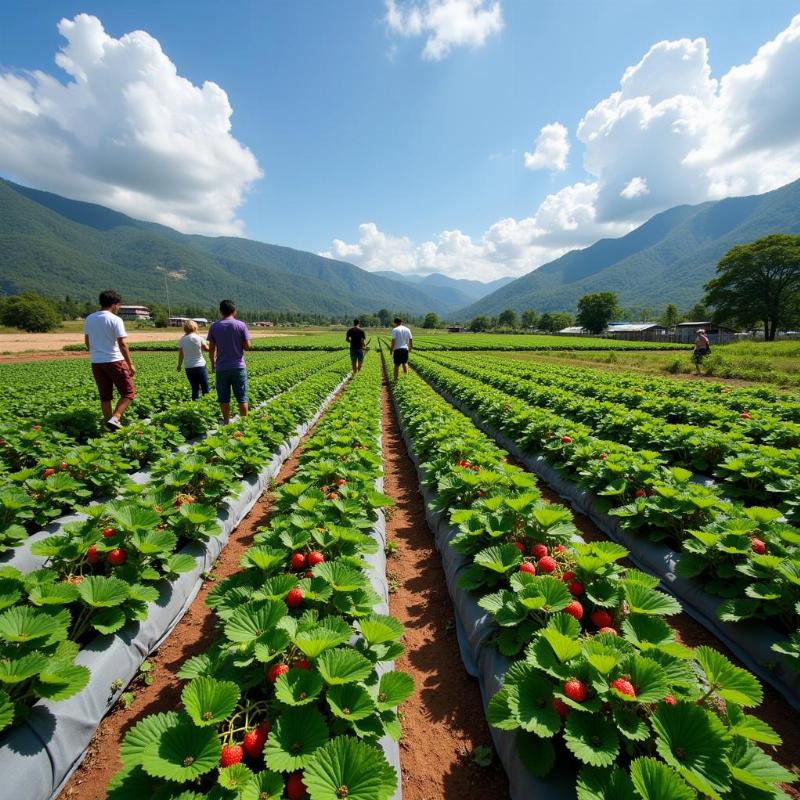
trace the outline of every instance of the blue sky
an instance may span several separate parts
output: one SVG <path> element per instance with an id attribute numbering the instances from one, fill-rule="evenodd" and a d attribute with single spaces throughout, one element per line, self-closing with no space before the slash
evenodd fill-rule
<path id="1" fill-rule="evenodd" d="M 439 58 L 424 58 L 423 49 L 434 28 L 387 25 L 387 4 L 373 0 L 273 2 L 82 2 L 1 0 L 0 45 L 0 123 L 5 89 L 6 110 L 21 133 L 13 141 L 0 130 L 0 174 L 32 185 L 108 205 L 187 230 L 212 233 L 237 231 L 248 237 L 336 255 L 366 266 L 489 278 L 526 271 L 573 246 L 585 245 L 602 235 L 619 235 L 665 205 L 772 188 L 778 177 L 763 178 L 750 148 L 745 157 L 722 156 L 713 130 L 691 143 L 691 150 L 706 152 L 703 180 L 695 186 L 695 173 L 659 191 L 661 175 L 642 174 L 649 158 L 656 161 L 672 147 L 655 137 L 635 141 L 650 154 L 625 173 L 616 156 L 595 152 L 600 165 L 587 172 L 576 128 L 589 111 L 618 91 L 625 69 L 638 65 L 656 42 L 705 39 L 696 70 L 709 66 L 709 82 L 752 60 L 760 47 L 785 31 L 800 10 L 798 2 L 729 0 L 584 2 L 511 0 L 398 0 L 398 13 L 429 12 L 438 4 L 462 3 L 453 13 L 495 11 L 502 20 L 479 44 L 457 42 Z M 118 162 L 129 157 L 124 150 L 104 151 L 102 142 L 82 142 L 80 153 L 43 169 L 41 155 L 18 152 L 45 132 L 27 133 L 12 92 L 37 83 L 30 71 L 41 70 L 65 85 L 71 78 L 53 62 L 65 42 L 56 25 L 79 14 L 94 15 L 112 40 L 139 29 L 155 39 L 178 74 L 198 87 L 211 80 L 225 92 L 232 109 L 230 132 L 218 134 L 232 164 L 217 172 L 213 153 L 194 160 L 174 155 L 175 185 L 183 178 L 209 199 L 200 170 L 219 193 L 212 204 L 185 192 L 166 191 L 159 164 L 145 164 L 149 150 L 129 153 L 136 184 L 133 195 Z M 524 161 L 544 125 L 562 124 L 570 146 L 565 168 L 527 169 Z M 642 81 L 674 73 L 673 59 L 690 60 L 698 53 L 686 46 L 654 55 Z M 622 112 L 616 107 L 619 124 L 603 133 L 609 150 L 640 146 L 622 137 Z M 118 142 L 122 135 L 109 120 L 94 121 L 90 109 L 81 123 Z M 730 123 L 732 102 L 718 92 L 715 131 Z M 700 88 L 694 110 L 676 112 L 681 121 L 698 118 L 709 99 Z M 784 146 L 779 155 L 789 165 L 779 173 L 792 180 L 798 158 Z M 59 119 L 63 140 L 88 138 Z M 687 92 L 678 80 L 663 97 L 683 97 Z M 794 37 L 779 48 L 796 64 Z M 121 93 L 130 72 L 105 73 L 105 83 L 119 75 Z M 553 214 L 540 210 L 549 195 L 558 197 Z M 776 156 L 763 142 L 757 148 L 762 160 Z M 631 203 L 619 210 L 620 185 Z M 788 67 L 773 70 L 781 81 L 788 81 Z M 91 163 L 83 176 L 74 165 Z M 228 213 L 215 219 L 214 204 Z M 153 169 L 152 187 L 142 177 Z M 113 161 L 106 175 L 98 166 Z"/>

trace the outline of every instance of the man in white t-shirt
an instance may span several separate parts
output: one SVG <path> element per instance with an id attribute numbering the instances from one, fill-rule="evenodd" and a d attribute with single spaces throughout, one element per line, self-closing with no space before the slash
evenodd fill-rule
<path id="1" fill-rule="evenodd" d="M 84 340 L 89 351 L 93 375 L 97 386 L 106 428 L 111 431 L 119 430 L 121 426 L 121 417 L 136 395 L 133 380 L 136 370 L 131 361 L 130 354 L 126 341 L 127 335 L 123 320 L 117 315 L 122 298 L 115 290 L 107 290 L 100 293 L 99 298 L 101 309 L 87 316 L 84 325 Z M 112 413 L 113 390 L 116 385 L 120 398 Z"/>
<path id="2" fill-rule="evenodd" d="M 397 316 L 394 320 L 394 327 L 391 332 L 391 343 L 390 348 L 392 353 L 394 366 L 394 381 L 398 379 L 400 365 L 402 365 L 404 374 L 408 373 L 408 361 L 409 353 L 413 346 L 413 341 L 411 332 L 409 328 L 402 324 L 402 320 Z"/>

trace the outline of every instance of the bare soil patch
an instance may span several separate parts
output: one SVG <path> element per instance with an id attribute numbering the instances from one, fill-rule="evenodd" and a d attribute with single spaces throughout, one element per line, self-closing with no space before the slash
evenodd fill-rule
<path id="1" fill-rule="evenodd" d="M 257 502 L 255 506 L 233 533 L 211 570 L 212 579 L 204 582 L 192 605 L 156 653 L 151 656 L 153 683 L 149 686 L 137 685 L 135 699 L 129 710 L 119 704 L 104 718 L 90 742 L 85 759 L 59 795 L 59 800 L 101 800 L 106 797 L 106 788 L 112 777 L 122 766 L 119 756 L 119 746 L 127 731 L 147 715 L 178 709 L 184 682 L 177 677 L 177 672 L 186 660 L 205 651 L 216 639 L 217 617 L 205 604 L 205 598 L 217 582 L 239 571 L 241 555 L 252 545 L 254 534 L 269 521 L 273 508 L 274 495 L 268 491 Z M 312 428 L 282 467 L 274 483 L 280 485 L 293 477 L 306 440 L 314 432 Z"/>
<path id="2" fill-rule="evenodd" d="M 461 662 L 454 624 L 454 612 L 431 531 L 428 527 L 416 472 L 409 458 L 389 398 L 388 389 L 383 385 L 383 410 L 384 491 L 397 502 L 387 516 L 387 540 L 397 545 L 398 550 L 387 559 L 387 572 L 394 591 L 390 596 L 390 610 L 405 626 L 404 642 L 407 650 L 397 661 L 397 668 L 413 674 L 417 692 L 400 708 L 404 734 L 400 744 L 404 800 L 502 800 L 509 797 L 506 775 L 496 763 L 488 768 L 480 768 L 471 757 L 476 746 L 492 744 L 477 682 L 467 674 Z"/>
<path id="3" fill-rule="evenodd" d="M 83 344 L 84 338 L 80 331 L 73 332 L 35 333 L 0 333 L 0 353 L 7 354 L 19 354 L 36 351 L 54 353 L 62 351 L 64 346 L 68 345 Z M 178 328 L 166 330 L 128 330 L 128 341 L 132 343 L 139 342 L 164 341 L 173 338 L 177 341 L 182 334 L 182 330 Z M 252 338 L 259 338 L 282 337 L 290 334 L 270 332 L 258 329 L 251 329 L 250 333 Z"/>

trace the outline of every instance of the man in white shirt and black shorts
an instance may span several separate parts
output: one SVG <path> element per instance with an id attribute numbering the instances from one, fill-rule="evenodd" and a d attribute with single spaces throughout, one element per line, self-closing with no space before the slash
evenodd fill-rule
<path id="1" fill-rule="evenodd" d="M 397 316 L 394 320 L 395 327 L 391 330 L 391 349 L 394 366 L 394 380 L 398 380 L 399 369 L 402 365 L 404 374 L 408 373 L 408 361 L 409 353 L 413 346 L 413 341 L 411 332 L 409 328 L 402 324 L 402 320 Z"/>
<path id="2" fill-rule="evenodd" d="M 110 431 L 118 431 L 121 427 L 121 416 L 135 397 L 135 389 L 133 380 L 136 370 L 131 361 L 130 354 L 126 341 L 127 335 L 123 320 L 117 315 L 122 298 L 115 290 L 107 290 L 100 293 L 99 298 L 101 309 L 87 316 L 84 325 L 84 341 L 89 350 L 93 376 L 97 386 L 106 428 Z M 116 387 L 120 396 L 112 414 L 113 388 Z"/>

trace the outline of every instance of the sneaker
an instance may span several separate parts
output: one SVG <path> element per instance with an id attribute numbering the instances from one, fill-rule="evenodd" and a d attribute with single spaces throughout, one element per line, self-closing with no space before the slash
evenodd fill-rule
<path id="1" fill-rule="evenodd" d="M 108 431 L 115 432 L 121 429 L 121 424 L 120 420 L 113 416 L 105 422 L 105 426 Z"/>

